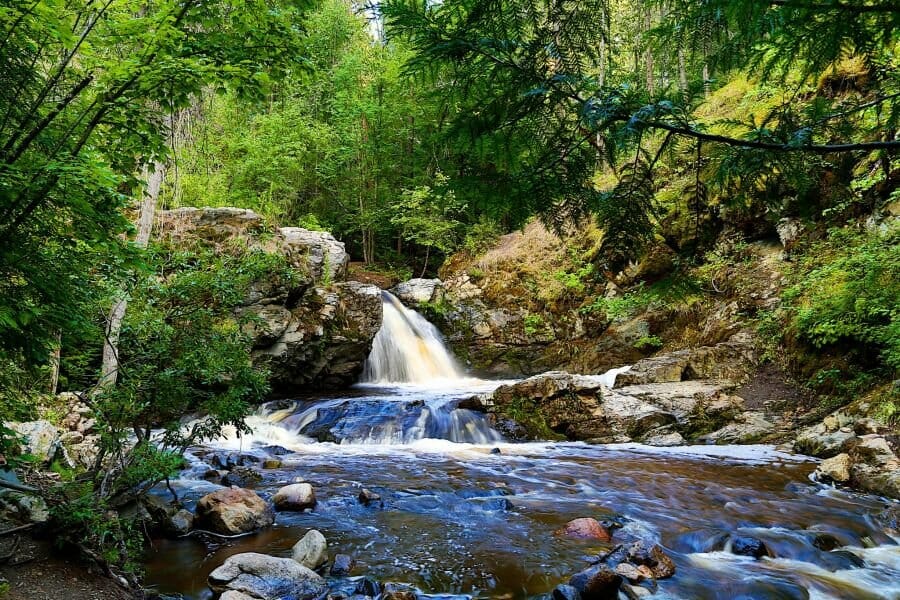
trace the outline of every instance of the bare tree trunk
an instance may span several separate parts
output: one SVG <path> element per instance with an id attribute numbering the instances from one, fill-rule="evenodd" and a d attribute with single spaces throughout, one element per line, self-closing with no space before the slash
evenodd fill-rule
<path id="1" fill-rule="evenodd" d="M 50 355 L 49 364 L 51 370 L 50 374 L 49 389 L 49 393 L 55 396 L 58 385 L 61 354 L 61 331 L 57 331 L 55 337 L 54 345 Z"/>
<path id="2" fill-rule="evenodd" d="M 688 81 L 686 69 L 686 63 L 684 49 L 679 46 L 678 53 L 679 85 L 679 86 L 684 102 L 687 103 L 689 99 Z"/>
<path id="3" fill-rule="evenodd" d="M 703 79 L 704 95 L 707 100 L 710 94 L 710 77 L 709 73 L 708 64 L 704 64 L 703 69 Z"/>
<path id="4" fill-rule="evenodd" d="M 645 51 L 646 83 L 647 89 L 650 95 L 653 96 L 655 89 L 654 66 L 654 59 L 649 42 L 647 42 L 647 47 Z M 645 15 L 645 29 L 648 34 L 652 27 L 652 17 L 649 7 Z"/>
<path id="5" fill-rule="evenodd" d="M 119 365 L 118 345 L 119 337 L 128 302 L 127 294 L 123 293 L 122 297 L 114 304 L 110 312 L 104 339 L 101 373 L 98 385 L 100 389 L 109 388 L 115 386 L 117 380 Z M 146 248 L 149 242 L 161 185 L 163 181 L 165 172 L 165 165 L 159 162 L 153 162 L 151 173 L 149 166 L 144 168 L 143 176 L 146 186 L 141 203 L 138 221 L 138 231 L 134 243 L 140 248 Z"/>

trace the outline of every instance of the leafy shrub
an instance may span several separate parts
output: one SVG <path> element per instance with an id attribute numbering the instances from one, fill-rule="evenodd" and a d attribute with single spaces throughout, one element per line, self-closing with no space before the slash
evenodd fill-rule
<path id="1" fill-rule="evenodd" d="M 541 315 L 529 314 L 524 317 L 524 332 L 528 335 L 533 335 L 539 332 L 544 326 L 544 320 Z"/>
<path id="2" fill-rule="evenodd" d="M 789 323 L 789 332 L 816 348 L 855 347 L 873 351 L 879 358 L 883 370 L 896 372 L 900 367 L 900 228 L 895 225 L 884 230 L 863 232 L 848 228 L 831 230 L 827 240 L 811 247 L 801 260 L 794 277 L 797 283 L 785 291 L 783 310 Z"/>

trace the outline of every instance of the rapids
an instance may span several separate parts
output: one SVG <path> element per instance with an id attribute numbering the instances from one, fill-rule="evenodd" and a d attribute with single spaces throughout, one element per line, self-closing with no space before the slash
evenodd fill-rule
<path id="1" fill-rule="evenodd" d="M 660 582 L 655 598 L 713 599 L 900 598 L 900 546 L 885 511 L 897 503 L 814 484 L 807 478 L 814 465 L 806 457 L 784 454 L 769 446 L 730 446 L 655 448 L 637 445 L 592 446 L 580 443 L 505 444 L 482 415 L 455 407 L 459 401 L 500 384 L 463 377 L 434 329 L 420 316 L 385 297 L 385 324 L 366 369 L 367 382 L 341 395 L 310 400 L 270 403 L 249 419 L 255 433 L 242 439 L 232 434 L 188 454 L 189 467 L 174 484 L 189 508 L 203 495 L 219 487 L 203 479 L 214 453 L 262 457 L 277 453 L 282 467 L 260 471 L 264 480 L 254 488 L 265 498 L 298 475 L 313 484 L 320 504 L 310 513 L 278 513 L 275 527 L 226 542 L 188 538 L 156 541 L 147 559 L 147 582 L 163 593 L 178 593 L 191 600 L 210 599 L 205 576 L 233 553 L 253 551 L 289 557 L 291 546 L 311 527 L 326 535 L 330 554 L 348 553 L 358 561 L 354 574 L 413 584 L 428 593 L 509 599 L 543 597 L 605 549 L 601 544 L 561 538 L 554 533 L 572 518 L 591 516 L 622 524 L 613 540 L 639 539 L 662 544 L 678 566 L 675 577 Z M 763 541 L 775 558 L 752 559 L 728 553 L 733 536 L 750 536 Z M 382 495 L 383 506 L 363 507 L 356 498 L 363 487 Z"/>

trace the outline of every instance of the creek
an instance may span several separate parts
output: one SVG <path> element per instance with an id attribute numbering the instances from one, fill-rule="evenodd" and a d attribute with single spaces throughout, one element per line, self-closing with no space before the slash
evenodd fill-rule
<path id="1" fill-rule="evenodd" d="M 889 501 L 814 484 L 807 477 L 815 465 L 805 457 L 783 453 L 770 446 L 695 446 L 663 449 L 637 445 L 590 445 L 579 443 L 505 443 L 483 415 L 455 407 L 459 401 L 495 388 L 500 382 L 466 378 L 430 323 L 386 294 L 384 324 L 375 341 L 362 383 L 339 395 L 269 403 L 248 420 L 255 433 L 248 437 L 227 436 L 187 455 L 190 466 L 174 484 L 190 510 L 201 496 L 220 487 L 204 479 L 213 453 L 242 456 L 251 461 L 277 453 L 282 466 L 259 471 L 264 479 L 253 488 L 266 498 L 297 476 L 313 484 L 320 503 L 311 512 L 278 512 L 275 527 L 228 541 L 191 537 L 156 540 L 147 558 L 147 583 L 164 593 L 177 593 L 190 600 L 212 598 L 205 581 L 209 572 L 233 554 L 250 551 L 290 557 L 290 548 L 310 527 L 320 530 L 328 540 L 330 554 L 350 554 L 358 561 L 354 574 L 415 585 L 425 593 L 513 599 L 545 596 L 610 546 L 566 538 L 555 533 L 571 519 L 588 516 L 621 525 L 613 541 L 638 539 L 662 545 L 677 565 L 675 577 L 658 582 L 655 598 L 713 599 L 900 598 L 900 549 L 885 516 Z M 763 541 L 772 557 L 756 559 L 731 553 L 732 539 L 742 536 Z M 382 496 L 382 505 L 364 507 L 356 498 L 364 487 Z"/>

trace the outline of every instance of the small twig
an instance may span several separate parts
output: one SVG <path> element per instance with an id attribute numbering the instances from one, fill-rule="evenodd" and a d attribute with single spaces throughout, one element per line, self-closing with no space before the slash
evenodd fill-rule
<path id="1" fill-rule="evenodd" d="M 37 524 L 35 522 L 11 528 L 0 532 L 0 537 L 1 537 L 32 528 Z"/>
<path id="2" fill-rule="evenodd" d="M 6 488 L 26 493 L 35 494 L 40 494 L 41 490 L 33 487 L 22 484 L 0 479 L 0 487 Z"/>
<path id="3" fill-rule="evenodd" d="M 601 563 L 607 560 L 611 556 L 620 550 L 623 546 L 622 544 L 618 544 L 613 548 L 605 553 L 597 556 L 595 560 L 590 564 L 595 565 Z"/>

